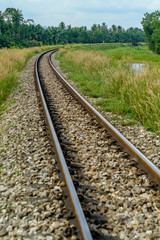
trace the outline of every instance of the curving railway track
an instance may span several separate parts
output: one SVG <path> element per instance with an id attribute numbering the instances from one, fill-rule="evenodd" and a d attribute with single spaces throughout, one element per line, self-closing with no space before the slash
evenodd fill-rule
<path id="1" fill-rule="evenodd" d="M 62 177 L 65 182 L 63 198 L 66 198 L 66 204 L 70 210 L 71 217 L 76 227 L 77 238 L 88 239 L 160 239 L 160 234 L 159 230 L 160 224 L 159 218 L 160 206 L 159 200 L 160 170 L 141 153 L 104 118 L 61 76 L 52 63 L 52 55 L 56 50 L 52 52 L 44 52 L 37 60 L 35 66 L 35 72 L 38 95 L 41 100 L 47 125 L 57 162 L 60 166 L 63 174 Z M 153 184 L 148 178 L 148 174 L 155 183 Z M 144 171 L 137 168 L 138 163 Z M 153 220 L 151 221 L 153 215 Z"/>

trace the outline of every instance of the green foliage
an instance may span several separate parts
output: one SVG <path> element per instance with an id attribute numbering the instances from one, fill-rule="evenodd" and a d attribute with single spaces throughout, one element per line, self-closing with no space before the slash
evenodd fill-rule
<path id="1" fill-rule="evenodd" d="M 141 23 L 142 23 L 144 30 L 144 31 L 146 35 L 149 47 L 153 52 L 160 53 L 160 11 L 155 11 L 155 12 L 148 14 L 150 13 L 147 13 L 143 16 L 145 16 L 142 21 Z"/>
<path id="2" fill-rule="evenodd" d="M 130 28 L 126 30 L 119 26 L 112 25 L 109 29 L 105 23 L 99 24 L 94 24 L 89 31 L 86 26 L 76 27 L 66 26 L 64 22 L 61 22 L 58 27 L 53 27 L 55 26 L 45 28 L 38 24 L 36 25 L 32 19 L 25 20 L 22 13 L 19 9 L 12 8 L 8 8 L 3 12 L 0 11 L 0 48 L 5 47 L 13 48 L 14 47 L 19 47 L 19 48 L 36 46 L 45 45 L 63 44 L 80 43 L 112 43 L 110 42 L 119 43 L 124 43 L 129 42 L 136 46 L 138 42 L 144 42 L 145 37 L 144 33 L 141 29 L 137 28 Z"/>

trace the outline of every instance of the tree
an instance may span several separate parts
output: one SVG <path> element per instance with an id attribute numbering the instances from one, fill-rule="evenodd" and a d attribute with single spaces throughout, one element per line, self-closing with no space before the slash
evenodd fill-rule
<path id="1" fill-rule="evenodd" d="M 22 11 L 18 10 L 20 9 L 11 8 L 7 8 L 4 12 L 3 14 L 4 18 L 6 21 L 7 26 L 8 30 L 7 32 L 8 32 L 9 39 L 10 41 L 14 41 L 17 45 L 20 41 L 20 26 L 23 22 L 24 18 L 23 17 Z"/>
<path id="2" fill-rule="evenodd" d="M 0 33 L 4 33 L 5 31 L 5 24 L 4 17 L 1 11 L 0 12 Z"/>
<path id="3" fill-rule="evenodd" d="M 62 22 L 59 24 L 59 28 L 63 31 L 64 31 L 66 27 L 65 28 L 65 24 L 66 23 Z"/>
<path id="4" fill-rule="evenodd" d="M 144 17 L 141 22 L 145 33 L 147 38 L 148 44 L 150 49 L 155 52 L 160 53 L 160 39 L 159 35 L 160 31 L 160 11 L 156 11 L 150 14 L 148 13 L 145 13 Z"/>

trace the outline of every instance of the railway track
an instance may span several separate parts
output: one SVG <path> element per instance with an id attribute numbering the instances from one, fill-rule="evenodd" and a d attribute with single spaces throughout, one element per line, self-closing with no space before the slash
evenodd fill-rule
<path id="1" fill-rule="evenodd" d="M 52 53 L 48 52 L 41 55 L 38 59 L 35 66 L 37 84 L 50 134 L 57 160 L 61 167 L 63 174 L 62 178 L 65 180 L 64 196 L 73 216 L 71 221 L 75 222 L 74 215 L 76 219 L 77 234 L 77 238 L 86 239 L 141 239 L 152 239 L 147 237 L 153 236 L 153 239 L 160 239 L 159 231 L 160 223 L 158 216 L 159 208 L 159 191 L 156 185 L 150 182 L 147 175 L 137 167 L 137 162 L 150 175 L 151 179 L 159 185 L 160 183 L 160 170 L 142 154 L 128 141 L 105 119 L 72 88 L 58 72 L 53 65 L 52 60 Z M 154 221 L 149 222 L 152 216 L 154 212 Z M 147 223 L 145 225 L 144 218 Z M 49 68 L 49 63 L 52 68 Z M 126 153 L 127 151 L 131 157 Z"/>

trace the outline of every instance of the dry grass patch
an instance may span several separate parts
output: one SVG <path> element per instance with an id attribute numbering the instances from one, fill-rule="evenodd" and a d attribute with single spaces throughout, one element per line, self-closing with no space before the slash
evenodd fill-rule
<path id="1" fill-rule="evenodd" d="M 0 49 L 0 71 L 1 69 L 0 81 L 1 81 L 9 76 L 8 75 L 12 74 L 13 72 L 17 73 L 17 70 L 15 65 L 18 65 L 18 62 L 20 65 L 26 62 L 27 55 L 28 55 L 34 52 L 35 50 L 35 48 L 29 48 L 27 49 Z M 38 50 L 42 49 L 40 48 L 36 49 Z"/>
<path id="2" fill-rule="evenodd" d="M 46 48 L 52 48 L 50 47 L 33 47 L 35 48 L 17 49 L 0 49 L 0 113 L 2 109 L 3 111 L 4 103 L 5 101 L 10 94 L 16 86 L 17 85 L 17 81 L 16 80 L 22 69 L 25 65 L 28 59 L 35 54 L 46 50 Z"/>

